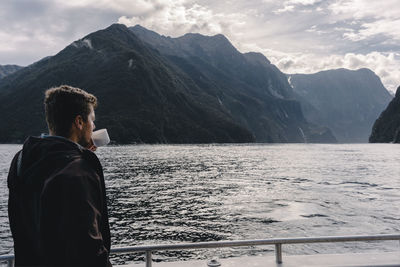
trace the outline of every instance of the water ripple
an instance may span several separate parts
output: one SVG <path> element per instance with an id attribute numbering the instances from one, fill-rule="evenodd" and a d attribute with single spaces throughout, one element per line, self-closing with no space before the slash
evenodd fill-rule
<path id="1" fill-rule="evenodd" d="M 317 145 L 295 144 L 265 145 L 255 144 L 251 145 L 146 145 L 107 147 L 99 148 L 98 154 L 105 171 L 113 246 L 246 239 L 281 237 L 372 234 L 385 234 L 399 232 L 400 206 L 393 203 L 400 203 L 400 180 L 398 176 L 400 172 L 400 147 L 396 145 L 367 144 L 363 145 Z M 21 146 L 0 145 L 0 235 L 1 239 L 0 254 L 12 253 L 12 242 L 7 220 L 7 196 L 6 178 L 11 157 Z M 170 261 L 179 260 L 266 254 L 271 253 L 272 247 L 248 247 L 207 250 L 183 251 L 170 251 L 155 253 L 155 261 Z M 378 243 L 314 244 L 287 246 L 285 252 L 291 254 L 329 253 L 377 251 L 386 251 L 398 248 L 398 243 Z M 112 255 L 112 262 L 120 264 L 143 260 L 143 254 Z"/>

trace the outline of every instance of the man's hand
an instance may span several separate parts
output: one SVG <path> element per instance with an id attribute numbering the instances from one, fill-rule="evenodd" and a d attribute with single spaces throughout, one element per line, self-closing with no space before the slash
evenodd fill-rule
<path id="1" fill-rule="evenodd" d="M 90 142 L 86 148 L 92 151 L 93 152 L 94 152 L 98 149 L 97 148 L 94 144 L 92 139 L 90 139 Z"/>

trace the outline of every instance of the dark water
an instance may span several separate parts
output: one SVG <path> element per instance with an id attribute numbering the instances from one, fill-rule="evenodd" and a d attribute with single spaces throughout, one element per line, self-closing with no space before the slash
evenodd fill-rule
<path id="1" fill-rule="evenodd" d="M 114 247 L 129 245 L 226 240 L 313 236 L 391 234 L 400 232 L 400 146 L 392 144 L 365 144 L 327 145 L 295 144 L 259 145 L 143 145 L 100 148 L 97 153 L 104 167 L 112 233 L 112 242 Z M 300 245 L 283 246 L 283 251 L 287 254 L 333 253 L 399 250 L 399 242 L 388 241 L 384 242 Z M 12 253 L 12 242 L 8 228 L 6 175 L 12 156 L 21 146 L 0 144 L 0 254 Z M 161 252 L 153 256 L 157 260 L 204 259 L 214 257 L 228 257 L 244 255 L 256 255 L 272 253 L 273 247 L 272 246 L 205 250 Z M 125 263 L 144 259 L 142 254 L 112 256 L 113 263 Z"/>

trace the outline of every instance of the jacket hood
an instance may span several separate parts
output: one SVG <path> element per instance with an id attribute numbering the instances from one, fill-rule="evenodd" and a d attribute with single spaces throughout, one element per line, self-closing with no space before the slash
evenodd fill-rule
<path id="1" fill-rule="evenodd" d="M 48 136 L 46 137 L 28 137 L 23 146 L 20 164 L 17 164 L 18 176 L 12 181 L 8 181 L 9 188 L 16 187 L 23 184 L 30 186 L 34 186 L 44 182 L 44 178 L 53 172 L 58 170 L 58 166 L 64 166 L 69 162 L 79 157 L 83 154 L 85 149 L 79 145 L 63 137 Z"/>

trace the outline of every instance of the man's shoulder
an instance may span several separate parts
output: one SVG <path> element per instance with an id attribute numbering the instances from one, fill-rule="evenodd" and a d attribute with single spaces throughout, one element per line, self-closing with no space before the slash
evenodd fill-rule
<path id="1" fill-rule="evenodd" d="M 43 192 L 52 192 L 55 188 L 62 189 L 67 189 L 67 188 L 75 190 L 86 188 L 100 188 L 102 183 L 102 176 L 96 169 L 90 161 L 84 157 L 79 156 L 74 158 L 52 175 L 48 178 L 43 188 Z"/>
<path id="2" fill-rule="evenodd" d="M 76 177 L 89 177 L 96 176 L 96 177 L 100 176 L 101 166 L 99 161 L 96 155 L 91 155 L 85 151 L 80 155 L 78 156 L 74 156 L 71 160 L 60 172 L 64 173 L 69 176 Z"/>

